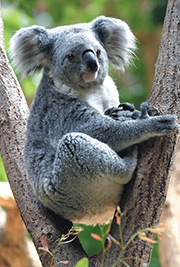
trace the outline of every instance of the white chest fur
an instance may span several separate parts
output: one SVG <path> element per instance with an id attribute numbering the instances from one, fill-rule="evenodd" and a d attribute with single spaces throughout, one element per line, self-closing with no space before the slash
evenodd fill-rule
<path id="1" fill-rule="evenodd" d="M 104 110 L 113 106 L 118 106 L 119 104 L 119 95 L 117 89 L 117 88 L 111 77 L 107 75 L 102 85 L 101 86 L 89 89 L 83 89 L 75 90 L 65 85 L 61 86 L 61 92 L 67 95 L 75 96 L 85 101 L 90 105 L 100 112 L 102 114 L 104 114 Z"/>
<path id="2" fill-rule="evenodd" d="M 100 87 L 92 89 L 88 91 L 84 92 L 79 92 L 79 93 L 78 97 L 83 100 L 96 109 L 102 114 L 104 113 L 104 110 L 113 106 L 118 106 L 119 104 L 119 95 L 116 86 L 113 81 L 108 75 Z"/>

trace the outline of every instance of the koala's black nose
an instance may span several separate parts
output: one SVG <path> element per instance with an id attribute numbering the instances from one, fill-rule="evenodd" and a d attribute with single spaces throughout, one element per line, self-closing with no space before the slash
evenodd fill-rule
<path id="1" fill-rule="evenodd" d="M 98 70 L 98 65 L 96 55 L 92 52 L 94 51 L 88 50 L 87 50 L 83 53 L 82 58 L 87 67 L 88 71 L 95 72 Z"/>

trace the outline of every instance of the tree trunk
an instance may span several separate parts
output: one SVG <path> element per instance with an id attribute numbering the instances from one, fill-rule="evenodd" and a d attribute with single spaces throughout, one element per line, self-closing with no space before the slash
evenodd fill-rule
<path id="1" fill-rule="evenodd" d="M 171 267 L 180 266 L 180 204 L 180 149 L 180 145 L 176 156 L 173 170 L 168 190 L 167 199 L 164 207 L 162 216 L 161 217 L 161 222 L 167 224 L 168 234 L 163 234 L 162 239 L 159 245 L 159 249 L 160 261 L 162 265 L 162 267 Z"/>
<path id="2" fill-rule="evenodd" d="M 170 172 L 172 165 L 178 138 L 177 133 L 161 138 L 155 138 L 144 143 L 139 146 L 139 162 L 136 174 L 136 180 L 132 181 L 126 192 L 123 202 L 123 206 L 125 209 L 127 215 L 124 221 L 124 225 L 123 234 L 127 236 L 143 228 L 157 224 L 161 215 L 167 192 Z M 158 57 L 155 68 L 155 75 L 152 89 L 150 93 L 149 101 L 154 110 L 164 114 L 167 113 L 171 113 L 176 114 L 180 119 L 180 97 L 179 76 L 180 54 L 179 38 L 180 34 L 180 30 L 179 26 L 180 22 L 180 8 L 179 1 L 173 0 L 169 0 L 163 30 L 161 44 Z M 137 240 L 129 246 L 126 255 L 137 256 L 143 259 L 144 263 L 149 264 L 153 245 L 149 243 L 140 242 Z"/>
<path id="3" fill-rule="evenodd" d="M 61 219 L 50 211 L 43 207 L 33 194 L 30 184 L 26 177 L 22 154 L 26 122 L 28 114 L 28 108 L 21 90 L 7 59 L 2 43 L 1 42 L 0 54 L 0 150 L 11 187 L 22 217 L 30 234 L 37 248 L 41 246 L 40 241 L 41 235 L 46 240 L 51 251 L 54 249 L 61 235 L 67 232 L 71 225 L 71 223 Z M 124 242 L 126 242 L 131 235 L 143 228 L 157 224 L 162 211 L 167 191 L 169 180 L 169 173 L 173 160 L 177 137 L 175 133 L 163 138 L 156 138 L 144 143 L 139 146 L 139 163 L 134 178 L 126 188 L 123 199 L 121 202 L 121 208 L 125 213 L 122 224 Z M 180 63 L 180 48 L 178 43 L 179 33 L 180 13 L 178 1 L 169 0 L 163 31 L 162 41 L 156 66 L 154 82 L 153 86 L 149 99 L 152 109 L 156 109 L 161 113 L 176 113 L 180 118 L 180 92 L 178 86 L 178 67 Z M 128 246 L 125 254 L 126 258 L 134 256 L 142 259 L 142 262 L 131 262 L 129 266 L 143 266 L 148 265 L 150 261 L 152 248 L 152 244 L 136 239 Z M 55 258 L 55 263 L 65 259 L 69 261 L 68 266 L 74 266 L 85 254 L 77 240 L 66 245 L 60 246 Z M 118 256 L 119 250 L 117 246 L 113 245 L 106 254 L 104 266 L 111 266 Z M 44 252 L 38 250 L 43 266 L 50 266 L 50 256 Z M 97 256 L 89 257 L 89 266 L 100 266 L 101 259 L 101 255 Z M 111 233 L 117 239 L 119 235 L 118 228 L 113 221 Z M 1 27 L 0 40 L 3 39 L 2 25 Z"/>

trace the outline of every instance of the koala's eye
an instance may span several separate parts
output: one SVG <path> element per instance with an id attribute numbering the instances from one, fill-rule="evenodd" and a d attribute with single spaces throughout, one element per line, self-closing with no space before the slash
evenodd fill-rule
<path id="1" fill-rule="evenodd" d="M 97 57 L 100 57 L 101 51 L 100 49 L 97 49 L 96 53 Z"/>
<path id="2" fill-rule="evenodd" d="M 67 57 L 69 61 L 73 61 L 75 59 L 75 55 L 73 53 L 69 53 L 67 56 Z"/>

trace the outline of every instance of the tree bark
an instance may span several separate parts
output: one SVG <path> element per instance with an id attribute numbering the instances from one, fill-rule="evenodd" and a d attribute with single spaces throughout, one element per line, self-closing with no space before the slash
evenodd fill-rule
<path id="1" fill-rule="evenodd" d="M 173 172 L 172 173 L 168 191 L 167 198 L 163 211 L 163 213 L 161 217 L 161 222 L 167 224 L 167 228 L 168 234 L 164 233 L 162 237 L 162 239 L 159 244 L 159 249 L 160 261 L 162 265 L 162 267 L 171 267 L 180 266 L 180 204 L 179 206 L 180 200 L 180 149 L 180 145 L 177 153 L 174 164 Z"/>
<path id="2" fill-rule="evenodd" d="M 176 132 L 163 138 L 155 138 L 144 143 L 139 146 L 139 163 L 136 172 L 136 180 L 132 181 L 126 192 L 126 194 L 122 203 L 127 215 L 125 218 L 123 232 L 124 236 L 128 236 L 140 229 L 154 225 L 158 223 L 164 204 L 167 192 L 169 181 L 169 177 L 174 157 L 176 151 L 178 136 Z M 170 0 L 168 4 L 163 28 L 162 37 L 158 58 L 155 67 L 155 75 L 152 89 L 150 93 L 149 100 L 153 111 L 157 110 L 161 113 L 171 113 L 176 114 L 180 119 L 180 97 L 179 76 L 180 54 L 180 26 L 180 8 L 179 1 L 174 0 Z M 141 258 L 145 264 L 149 264 L 153 245 L 150 243 L 146 243 L 136 240 L 128 248 L 126 255 L 137 256 Z"/>
<path id="3" fill-rule="evenodd" d="M 41 235 L 46 240 L 51 251 L 54 249 L 61 235 L 67 232 L 72 224 L 60 218 L 42 206 L 33 193 L 30 184 L 26 177 L 22 154 L 28 109 L 26 102 L 16 78 L 8 62 L 2 42 L 1 43 L 0 52 L 0 151 L 14 196 L 25 224 L 37 248 L 41 246 L 40 241 Z M 122 224 L 124 243 L 131 235 L 143 228 L 157 224 L 162 211 L 167 191 L 169 180 L 169 172 L 172 165 L 177 139 L 177 132 L 166 137 L 153 139 L 139 146 L 139 163 L 134 178 L 126 188 L 123 199 L 120 206 L 125 213 Z M 180 13 L 178 1 L 173 0 L 169 0 L 163 31 L 162 40 L 158 58 L 156 65 L 155 76 L 152 90 L 149 99 L 151 106 L 154 110 L 156 109 L 161 113 L 176 113 L 180 118 L 180 92 L 178 86 L 178 67 L 180 63 L 180 48 L 178 44 L 180 19 Z M 150 261 L 152 248 L 152 244 L 135 239 L 128 247 L 125 256 L 132 257 L 130 256 L 140 257 L 142 262 L 131 262 L 129 266 L 141 266 L 144 264 L 148 265 Z M 85 255 L 78 241 L 76 239 L 74 242 L 60 246 L 55 258 L 55 262 L 68 259 L 69 263 L 67 266 L 73 266 Z M 117 246 L 113 245 L 106 254 L 105 259 L 105 266 L 111 266 L 118 256 L 119 250 Z M 50 266 L 50 256 L 46 253 L 38 250 L 43 266 Z M 89 257 L 89 266 L 100 266 L 101 259 L 101 255 L 97 256 Z M 119 234 L 117 225 L 113 222 L 111 233 L 114 237 L 118 238 Z M 3 31 L 1 25 L 0 32 L 0 40 L 3 41 Z"/>

